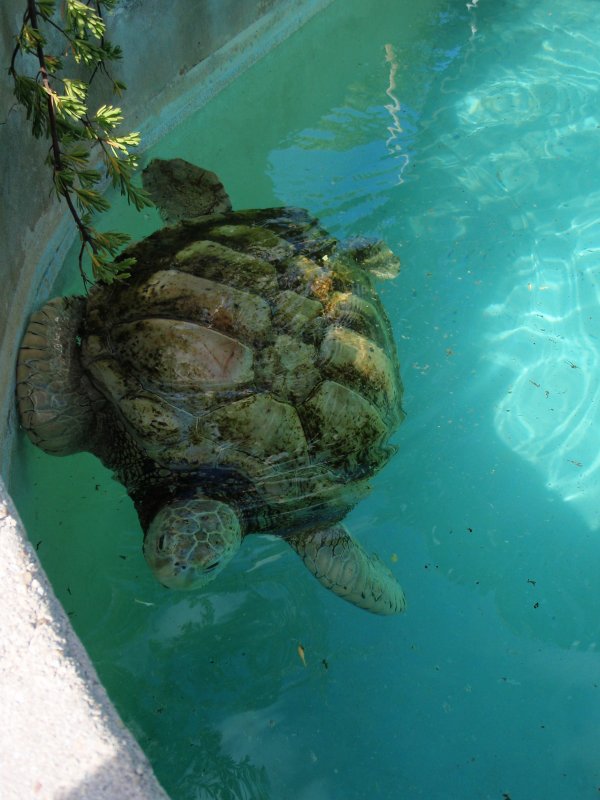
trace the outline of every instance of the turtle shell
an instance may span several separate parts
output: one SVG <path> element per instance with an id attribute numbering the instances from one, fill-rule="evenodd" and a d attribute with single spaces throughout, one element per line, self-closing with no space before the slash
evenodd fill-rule
<path id="1" fill-rule="evenodd" d="M 181 480 L 200 474 L 223 485 L 223 475 L 237 475 L 259 507 L 265 503 L 294 518 L 318 506 L 348 510 L 368 479 L 391 455 L 388 439 L 402 419 L 402 386 L 390 324 L 361 257 L 366 248 L 343 248 L 302 209 L 282 208 L 219 213 L 187 220 L 158 231 L 125 252 L 138 262 L 128 283 L 94 287 L 88 298 L 81 344 L 82 364 L 96 388 L 109 400 L 120 421 L 142 452 L 166 473 Z M 380 263 L 389 252 L 383 245 L 373 246 Z"/>

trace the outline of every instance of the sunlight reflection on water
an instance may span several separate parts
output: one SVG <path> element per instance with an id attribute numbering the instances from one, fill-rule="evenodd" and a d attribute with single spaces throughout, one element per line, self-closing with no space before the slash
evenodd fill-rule
<path id="1" fill-rule="evenodd" d="M 527 250 L 516 259 L 513 270 L 515 280 L 506 297 L 488 306 L 488 358 L 512 374 L 504 395 L 496 403 L 495 427 L 505 443 L 541 471 L 548 486 L 577 508 L 592 529 L 600 527 L 600 509 L 596 500 L 600 486 L 600 390 L 598 366 L 600 361 L 600 321 L 598 317 L 597 256 L 600 246 L 600 193 L 591 191 L 582 178 L 581 154 L 592 152 L 600 124 L 590 112 L 596 109 L 589 89 L 600 81 L 600 60 L 588 53 L 582 65 L 581 52 L 567 48 L 573 34 L 553 32 L 553 44 L 543 41 L 513 68 L 504 67 L 501 76 L 483 82 L 456 105 L 460 127 L 468 132 L 467 142 L 479 155 L 472 158 L 464 182 L 470 189 L 485 192 L 487 203 L 502 206 L 509 200 L 521 214 L 521 223 L 528 231 Z M 549 126 L 549 118 L 568 112 L 568 122 Z M 493 152 L 480 153 L 479 140 L 495 143 Z M 557 72 L 567 69 L 569 78 L 556 86 Z M 493 132 L 498 125 L 503 127 L 502 147 Z"/>

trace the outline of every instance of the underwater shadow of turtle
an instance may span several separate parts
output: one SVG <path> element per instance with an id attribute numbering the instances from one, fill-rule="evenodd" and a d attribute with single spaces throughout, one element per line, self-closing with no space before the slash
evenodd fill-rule
<path id="1" fill-rule="evenodd" d="M 88 449 L 113 471 L 133 498 L 145 536 L 144 555 L 159 582 L 175 588 L 197 588 L 220 573 L 248 533 L 272 533 L 285 539 L 321 584 L 352 603 L 376 614 L 393 614 L 405 610 L 404 593 L 387 567 L 352 538 L 341 521 L 367 491 L 369 478 L 384 466 L 395 450 L 387 441 L 403 419 L 401 378 L 390 324 L 370 276 L 397 273 L 399 261 L 382 242 L 356 238 L 345 245 L 335 240 L 303 209 L 281 208 L 234 211 L 218 177 L 183 160 L 152 161 L 144 172 L 144 184 L 169 224 L 124 252 L 138 261 L 128 282 L 94 286 L 88 297 L 56 298 L 32 315 L 18 355 L 17 393 L 21 422 L 32 441 L 46 452 L 61 455 Z"/>

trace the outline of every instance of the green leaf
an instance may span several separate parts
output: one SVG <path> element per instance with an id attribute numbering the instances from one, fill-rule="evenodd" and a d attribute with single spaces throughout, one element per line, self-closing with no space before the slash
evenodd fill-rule
<path id="1" fill-rule="evenodd" d="M 42 16 L 48 18 L 52 17 L 55 12 L 56 6 L 55 0 L 37 0 L 36 4 L 39 12 Z"/>
<path id="2" fill-rule="evenodd" d="M 146 207 L 152 207 L 155 205 L 145 190 L 135 186 L 132 184 L 128 184 L 127 189 L 127 198 L 129 203 L 134 205 L 137 211 L 139 211 Z"/>
<path id="3" fill-rule="evenodd" d="M 56 108 L 57 116 L 62 119 L 70 118 L 78 122 L 85 114 L 87 109 L 85 102 L 81 101 L 76 98 L 65 95 L 58 95 L 52 92 L 51 96 Z"/>
<path id="4" fill-rule="evenodd" d="M 48 133 L 48 111 L 46 99 L 46 94 L 42 86 L 33 78 L 14 73 L 14 94 L 17 102 L 24 106 L 28 120 L 32 121 L 32 132 L 35 138 L 39 138 Z"/>
<path id="5" fill-rule="evenodd" d="M 21 48 L 27 52 L 34 53 L 37 51 L 38 46 L 43 47 L 45 43 L 45 40 L 39 29 L 35 28 L 26 22 L 22 27 L 17 40 Z"/>
<path id="6" fill-rule="evenodd" d="M 135 259 L 131 258 L 127 258 L 117 261 L 110 261 L 108 257 L 104 254 L 94 253 L 91 256 L 93 274 L 96 279 L 108 284 L 118 281 L 126 280 L 131 274 L 130 270 L 136 263 Z"/>
<path id="7" fill-rule="evenodd" d="M 94 120 L 102 130 L 109 132 L 123 121 L 123 115 L 121 109 L 117 107 L 109 105 L 102 105 L 96 112 Z"/>
<path id="8" fill-rule="evenodd" d="M 119 143 L 123 148 L 130 147 L 134 147 L 139 145 L 141 137 L 139 132 L 132 132 L 115 138 L 115 141 Z"/>
<path id="9" fill-rule="evenodd" d="M 81 119 L 72 120 L 66 117 L 59 117 L 56 121 L 57 131 L 62 144 L 66 147 L 70 147 L 74 143 L 83 141 L 87 142 L 88 138 L 85 127 L 81 123 Z"/>
<path id="10" fill-rule="evenodd" d="M 97 188 L 102 176 L 90 163 L 92 148 L 97 145 L 108 175 L 116 187 L 139 209 L 153 204 L 145 191 L 131 182 L 138 165 L 137 157 L 129 151 L 139 145 L 140 137 L 136 132 L 114 135 L 114 130 L 124 122 L 121 109 L 107 102 L 92 115 L 88 107 L 89 83 L 100 70 L 107 75 L 114 94 L 119 97 L 126 88 L 124 83 L 110 75 L 106 64 L 122 57 L 121 48 L 105 39 L 106 27 L 101 12 L 115 8 L 117 0 L 61 0 L 61 18 L 57 19 L 59 4 L 54 0 L 34 0 L 38 25 L 32 25 L 28 9 L 16 38 L 16 45 L 9 69 L 14 82 L 15 99 L 25 110 L 34 136 L 52 138 L 46 161 L 52 170 L 54 189 L 59 198 L 67 200 L 81 237 L 83 250 L 91 260 L 94 279 L 109 282 L 127 278 L 135 260 L 127 257 L 111 261 L 131 239 L 127 234 L 117 231 L 98 232 L 92 225 L 92 215 L 109 209 L 109 203 Z M 47 26 L 52 26 L 52 43 L 62 34 L 65 43 L 55 45 L 59 55 L 45 54 Z M 26 54 L 24 70 L 37 61 L 37 72 L 26 74 L 18 72 L 19 56 Z M 79 67 L 77 77 L 62 74 L 70 57 Z M 90 68 L 87 81 L 81 67 Z M 84 283 L 88 282 L 80 261 Z"/>
<path id="11" fill-rule="evenodd" d="M 92 67 L 103 61 L 103 49 L 84 39 L 77 37 L 70 40 L 74 58 L 76 63 L 80 63 L 88 67 Z"/>
<path id="12" fill-rule="evenodd" d="M 55 190 L 58 196 L 66 196 L 74 186 L 75 174 L 72 170 L 66 168 L 59 170 L 55 169 L 53 177 Z M 51 160 L 51 155 L 47 158 Z"/>
<path id="13" fill-rule="evenodd" d="M 113 82 L 113 90 L 115 94 L 119 97 L 121 97 L 123 93 L 126 89 L 126 85 L 120 80 L 114 79 Z"/>
<path id="14" fill-rule="evenodd" d="M 84 188 L 90 188 L 99 182 L 101 178 L 101 175 L 99 171 L 91 169 L 78 169 L 76 173 L 80 186 Z"/>
<path id="15" fill-rule="evenodd" d="M 62 156 L 63 163 L 68 164 L 76 168 L 85 168 L 89 161 L 90 153 L 88 147 L 78 144 L 74 144 L 67 151 L 63 151 Z"/>
<path id="16" fill-rule="evenodd" d="M 104 249 L 112 255 L 114 255 L 123 247 L 128 244 L 131 238 L 128 234 L 116 231 L 111 231 L 101 232 L 95 231 L 94 236 L 97 243 Z"/>
<path id="17" fill-rule="evenodd" d="M 87 188 L 73 186 L 73 191 L 75 192 L 79 206 L 82 210 L 91 211 L 107 211 L 110 205 L 106 198 L 96 190 Z"/>
<path id="18" fill-rule="evenodd" d="M 71 33 L 75 33 L 78 37 L 82 37 L 88 32 L 100 40 L 105 32 L 105 23 L 92 7 L 87 5 L 79 0 L 65 0 L 65 8 L 67 23 L 67 28 Z"/>
<path id="19" fill-rule="evenodd" d="M 122 49 L 117 45 L 112 45 L 108 40 L 104 40 L 101 47 L 102 49 L 104 59 L 111 61 L 120 60 L 122 57 Z"/>
<path id="20" fill-rule="evenodd" d="M 85 102 L 87 97 L 88 89 L 88 84 L 82 80 L 74 79 L 64 78 L 63 83 L 65 91 L 65 96 L 71 99 Z"/>
<path id="21" fill-rule="evenodd" d="M 53 76 L 63 68 L 63 60 L 57 56 L 45 55 L 45 62 L 48 73 Z"/>

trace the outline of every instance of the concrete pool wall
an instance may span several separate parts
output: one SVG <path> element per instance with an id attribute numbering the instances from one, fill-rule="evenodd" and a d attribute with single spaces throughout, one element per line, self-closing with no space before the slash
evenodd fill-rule
<path id="1" fill-rule="evenodd" d="M 32 139 L 23 110 L 15 106 L 7 70 L 26 0 L 3 0 L 0 9 L 0 158 L 3 193 L 0 221 L 2 249 L 2 290 L 0 297 L 0 445 L 0 540 L 2 547 L 0 566 L 0 703 L 4 715 L 0 734 L 0 795 L 6 800 L 29 798 L 75 800 L 167 798 L 143 753 L 112 706 L 61 605 L 57 601 L 4 485 L 9 480 L 12 445 L 18 426 L 14 401 L 14 365 L 21 334 L 29 313 L 46 300 L 75 234 L 73 223 L 52 195 L 49 171 L 44 162 L 48 142 Z M 333 0 L 208 0 L 192 4 L 183 0 L 172 0 L 165 16 L 163 0 L 122 0 L 108 18 L 109 38 L 123 47 L 124 58 L 117 71 L 129 88 L 122 102 L 129 129 L 141 130 L 146 148 L 282 41 Z"/>

